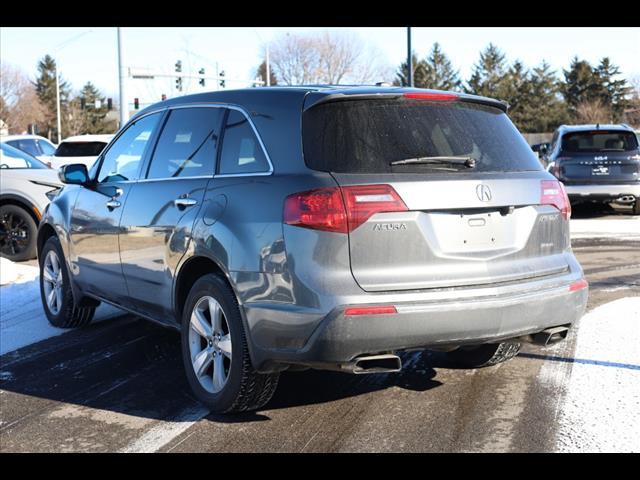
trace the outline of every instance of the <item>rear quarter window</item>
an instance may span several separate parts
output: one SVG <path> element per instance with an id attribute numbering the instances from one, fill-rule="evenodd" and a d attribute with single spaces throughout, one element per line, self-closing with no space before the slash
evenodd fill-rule
<path id="1" fill-rule="evenodd" d="M 468 156 L 476 160 L 476 167 L 471 171 L 490 172 L 506 172 L 543 170 L 539 160 L 504 112 L 494 107 L 464 102 L 447 103 L 405 99 L 383 99 L 330 102 L 312 107 L 303 114 L 303 143 L 305 162 L 311 169 L 341 173 L 424 173 L 449 171 L 453 174 L 461 169 L 442 165 L 391 165 L 391 162 L 417 157 Z"/>

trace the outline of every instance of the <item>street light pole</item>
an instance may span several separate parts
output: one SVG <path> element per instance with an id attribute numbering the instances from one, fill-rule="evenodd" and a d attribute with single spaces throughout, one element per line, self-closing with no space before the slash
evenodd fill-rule
<path id="1" fill-rule="evenodd" d="M 270 71 L 269 50 L 269 44 L 267 41 L 266 48 L 266 83 L 267 87 L 271 86 L 270 79 Z"/>
<path id="2" fill-rule="evenodd" d="M 58 65 L 56 61 L 55 77 L 56 75 L 56 103 L 57 125 L 57 144 L 61 144 L 61 116 L 60 95 L 59 80 Z"/>
<path id="3" fill-rule="evenodd" d="M 411 27 L 407 27 L 407 57 L 408 75 L 407 79 L 409 88 L 414 86 L 413 75 L 412 52 L 411 43 Z"/>
<path id="4" fill-rule="evenodd" d="M 120 128 L 122 128 L 126 123 L 128 119 L 128 104 L 126 94 L 126 80 L 123 56 L 121 28 L 117 26 L 118 64 L 119 78 L 119 92 L 120 114 Z"/>

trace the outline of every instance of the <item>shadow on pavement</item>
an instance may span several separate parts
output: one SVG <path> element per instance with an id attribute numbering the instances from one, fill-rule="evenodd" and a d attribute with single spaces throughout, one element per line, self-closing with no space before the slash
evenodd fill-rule
<path id="1" fill-rule="evenodd" d="M 183 372 L 178 333 L 129 315 L 125 315 L 33 344 L 0 357 L 0 389 L 22 395 L 153 419 L 163 420 L 179 418 L 183 411 L 200 405 L 192 396 Z M 403 372 L 396 374 L 354 375 L 343 373 L 311 370 L 283 373 L 275 396 L 263 410 L 268 410 L 323 403 L 394 387 L 423 392 L 442 384 L 435 380 L 435 365 L 452 368 L 435 352 L 403 353 Z M 238 415 L 209 415 L 207 419 L 224 423 L 263 421 L 269 418 L 257 412 Z M 13 408 L 8 404 L 22 400 L 5 397 L 7 409 L 3 409 L 3 420 L 7 425 L 16 420 L 11 418 L 13 409 L 19 417 L 21 408 Z"/>

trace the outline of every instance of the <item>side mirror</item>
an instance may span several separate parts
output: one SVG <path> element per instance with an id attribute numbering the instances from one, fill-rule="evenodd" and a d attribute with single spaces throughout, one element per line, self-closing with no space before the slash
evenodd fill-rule
<path id="1" fill-rule="evenodd" d="M 544 144 L 540 144 L 539 151 L 540 154 L 542 155 L 546 155 L 548 152 L 550 145 L 549 143 L 542 143 Z"/>
<path id="2" fill-rule="evenodd" d="M 64 165 L 59 169 L 58 174 L 60 181 L 67 184 L 85 185 L 89 183 L 89 177 L 86 165 L 82 164 L 67 164 L 69 165 Z"/>

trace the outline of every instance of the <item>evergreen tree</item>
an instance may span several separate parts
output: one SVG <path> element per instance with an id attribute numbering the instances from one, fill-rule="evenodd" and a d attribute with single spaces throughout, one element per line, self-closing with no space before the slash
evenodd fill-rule
<path id="1" fill-rule="evenodd" d="M 266 86 L 266 78 L 267 80 L 266 71 L 266 61 L 263 61 L 259 66 L 256 72 L 256 77 L 258 77 L 265 83 L 262 85 Z M 278 84 L 277 79 L 274 73 L 272 66 L 270 64 L 270 70 L 269 74 L 270 80 L 270 85 L 273 86 Z"/>
<path id="2" fill-rule="evenodd" d="M 56 62 L 50 55 L 46 55 L 38 62 L 38 77 L 34 83 L 36 90 L 38 96 L 45 109 L 45 119 L 42 125 L 39 125 L 39 131 L 44 133 L 50 139 L 57 139 L 57 127 L 56 114 L 57 110 L 56 101 Z M 68 103 L 70 88 L 66 82 L 60 78 L 59 84 L 61 111 L 61 118 L 64 118 L 64 113 Z"/>
<path id="3" fill-rule="evenodd" d="M 96 87 L 91 82 L 87 82 L 80 93 L 79 98 L 81 113 L 85 118 L 85 123 L 86 133 L 92 134 L 111 133 L 114 131 L 114 125 L 106 121 L 106 116 L 108 112 L 108 108 L 106 104 L 106 99 Z M 100 106 L 96 108 L 96 101 L 98 101 Z"/>
<path id="4" fill-rule="evenodd" d="M 509 103 L 509 115 L 511 119 L 521 131 L 529 131 L 532 118 L 535 114 L 534 112 L 535 108 L 531 90 L 532 85 L 530 73 L 520 61 L 516 60 L 501 79 L 496 80 L 499 90 L 498 98 Z"/>
<path id="5" fill-rule="evenodd" d="M 450 61 L 446 54 L 441 49 L 439 43 L 435 42 L 429 55 L 424 64 L 425 76 L 424 85 L 419 85 L 422 87 L 441 90 L 460 90 L 462 87 L 462 83 L 459 78 L 458 72 L 454 70 Z"/>
<path id="6" fill-rule="evenodd" d="M 419 88 L 427 88 L 427 71 L 426 62 L 423 60 L 418 60 L 414 52 L 412 55 L 413 81 L 414 87 Z M 409 86 L 408 77 L 408 66 L 406 61 L 401 63 L 401 64 L 396 74 L 396 78 L 393 83 L 394 85 L 401 86 Z"/>
<path id="7" fill-rule="evenodd" d="M 507 70 L 505 54 L 492 44 L 490 43 L 486 49 L 480 53 L 480 58 L 478 63 L 474 67 L 472 75 L 465 90 L 469 93 L 500 99 L 505 95 L 505 84 L 507 81 Z"/>
<path id="8" fill-rule="evenodd" d="M 564 123 L 568 123 L 569 119 L 567 107 L 560 94 L 560 83 L 557 78 L 554 71 L 551 70 L 549 64 L 543 61 L 541 65 L 532 70 L 530 80 L 530 94 L 532 98 L 532 111 L 526 132 L 550 132 L 556 129 L 560 125 Z"/>
<path id="9" fill-rule="evenodd" d="M 570 65 L 569 70 L 563 70 L 564 76 L 564 82 L 562 85 L 561 91 L 567 104 L 571 117 L 574 119 L 577 113 L 577 109 L 580 104 L 597 100 L 602 99 L 603 91 L 600 83 L 594 72 L 594 70 L 588 62 L 574 57 Z"/>
<path id="10" fill-rule="evenodd" d="M 595 93 L 599 96 L 604 105 L 611 109 L 614 123 L 621 121 L 624 110 L 629 107 L 630 103 L 629 97 L 632 91 L 632 87 L 628 85 L 626 79 L 617 79 L 620 75 L 619 67 L 613 65 L 608 57 L 604 57 L 598 66 L 594 70 L 594 75 L 597 86 Z"/>

